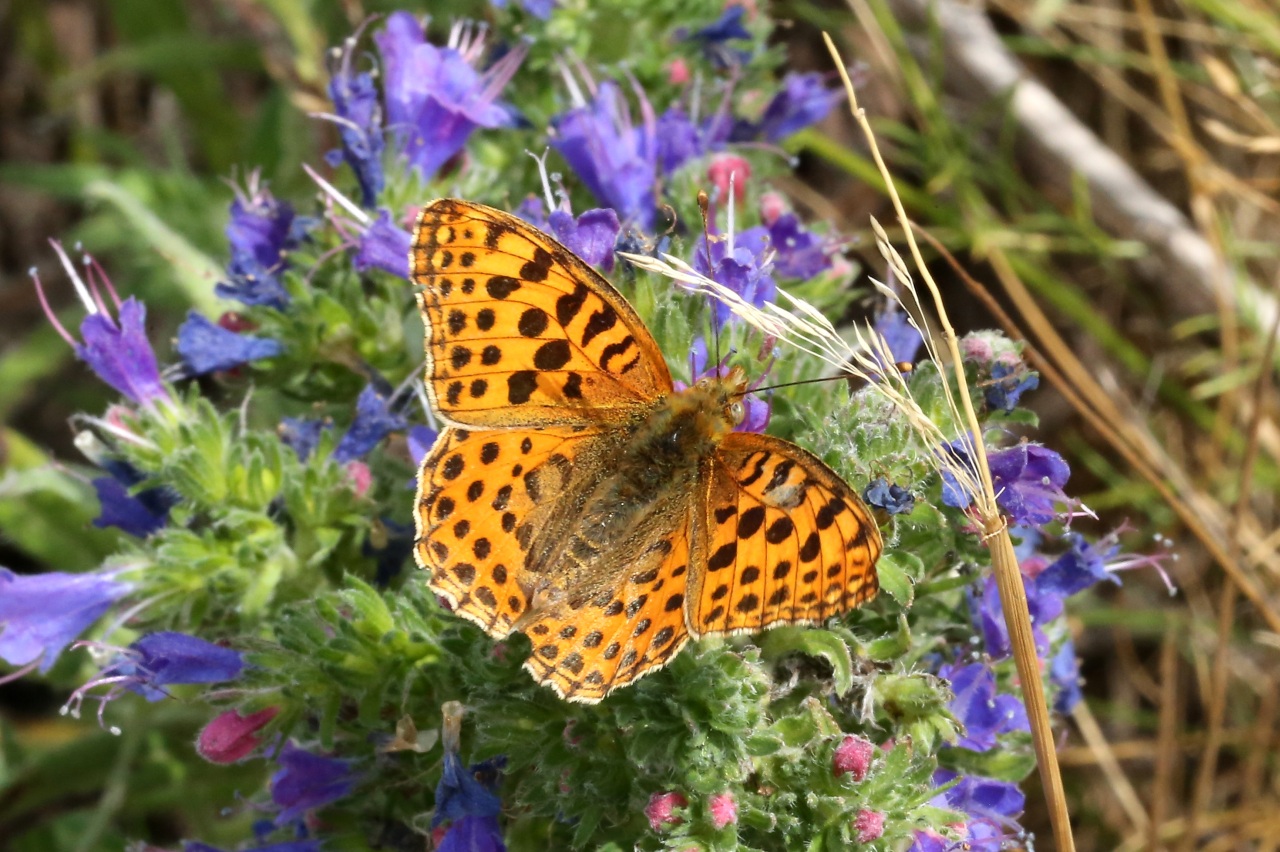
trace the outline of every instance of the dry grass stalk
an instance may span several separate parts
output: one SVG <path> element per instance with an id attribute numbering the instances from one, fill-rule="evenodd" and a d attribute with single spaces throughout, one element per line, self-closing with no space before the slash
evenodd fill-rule
<path id="1" fill-rule="evenodd" d="M 1010 637 L 1032 733 L 1038 765 L 1058 849 L 1062 852 L 1075 850 L 1065 794 L 1056 757 L 1056 749 L 1034 642 L 1025 589 L 1013 545 L 997 505 L 981 429 L 969 395 L 957 339 L 936 283 L 932 278 L 912 233 L 911 225 L 864 112 L 858 107 L 856 95 L 843 60 L 829 35 L 824 32 L 824 39 L 844 83 L 852 114 L 864 133 L 872 155 L 885 182 L 916 266 L 931 294 L 957 381 L 964 418 L 971 432 L 977 471 L 983 488 L 976 493 L 975 503 L 991 553 L 1005 621 Z"/>

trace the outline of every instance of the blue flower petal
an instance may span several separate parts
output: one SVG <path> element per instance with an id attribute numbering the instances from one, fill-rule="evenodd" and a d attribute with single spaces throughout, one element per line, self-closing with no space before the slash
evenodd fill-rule
<path id="1" fill-rule="evenodd" d="M 101 508 L 101 514 L 93 520 L 94 526 L 101 528 L 116 527 L 129 534 L 144 538 L 164 527 L 168 520 L 168 509 L 158 513 L 139 496 L 130 495 L 128 486 L 113 477 L 100 477 L 92 480 Z M 162 489 L 148 489 L 160 493 Z"/>
<path id="2" fill-rule="evenodd" d="M 341 464 L 360 459 L 369 452 L 391 432 L 407 429 L 408 424 L 404 418 L 391 410 L 388 400 L 371 383 L 361 393 L 357 401 L 356 417 L 332 454 L 333 458 Z"/>
<path id="3" fill-rule="evenodd" d="M 276 357 L 283 352 L 283 346 L 277 340 L 236 333 L 220 326 L 195 311 L 189 311 L 187 318 L 178 330 L 177 350 L 183 362 L 186 376 L 198 376 L 214 372 L 231 370 L 254 360 Z"/>
<path id="4" fill-rule="evenodd" d="M 353 262 L 356 270 L 362 272 L 372 268 L 380 269 L 406 280 L 410 279 L 409 256 L 412 238 L 409 232 L 394 223 L 390 211 L 384 208 L 379 211 L 378 218 L 360 235 L 358 250 Z"/>
<path id="5" fill-rule="evenodd" d="M 321 807 L 348 795 L 353 788 L 356 780 L 347 761 L 316 755 L 299 748 L 290 742 L 286 744 L 279 757 L 280 769 L 271 776 L 270 789 L 272 800 L 281 810 L 275 821 L 277 825 L 283 825 L 302 818 L 307 812 Z"/>
<path id="6" fill-rule="evenodd" d="M 56 572 L 34 575 L 19 575 L 0 567 L 0 658 L 15 666 L 21 666 L 40 659 L 39 671 L 43 673 L 50 669 L 62 651 L 110 608 L 112 604 L 130 591 L 130 586 L 101 573 L 71 574 Z"/>
<path id="7" fill-rule="evenodd" d="M 131 296 L 120 306 L 118 323 L 103 313 L 91 313 L 82 322 L 80 328 L 83 343 L 76 347 L 76 353 L 104 381 L 134 403 L 142 405 L 169 398 L 168 392 L 160 378 L 156 357 L 146 334 L 146 307 Z"/>

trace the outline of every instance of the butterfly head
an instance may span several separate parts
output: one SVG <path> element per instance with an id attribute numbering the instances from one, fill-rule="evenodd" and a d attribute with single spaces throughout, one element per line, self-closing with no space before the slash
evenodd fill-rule
<path id="1" fill-rule="evenodd" d="M 724 376 L 709 376 L 698 380 L 691 390 L 704 395 L 708 406 L 720 414 L 728 431 L 741 424 L 745 418 L 746 410 L 743 398 L 748 386 L 748 379 L 742 367 L 734 366 Z"/>

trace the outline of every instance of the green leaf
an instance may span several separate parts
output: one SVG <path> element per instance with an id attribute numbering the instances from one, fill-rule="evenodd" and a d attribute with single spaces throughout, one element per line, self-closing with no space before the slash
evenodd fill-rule
<path id="1" fill-rule="evenodd" d="M 823 658 L 829 662 L 833 670 L 833 678 L 837 694 L 843 696 L 852 686 L 853 679 L 852 658 L 848 647 L 842 639 L 831 631 L 806 627 L 785 626 L 768 631 L 761 645 L 762 656 L 767 660 L 775 660 L 789 653 L 799 653 Z"/>
<path id="2" fill-rule="evenodd" d="M 922 576 L 924 567 L 920 559 L 913 554 L 900 551 L 890 551 L 883 554 L 875 565 L 881 589 L 887 593 L 897 602 L 905 608 L 910 608 L 914 599 L 914 578 Z"/>

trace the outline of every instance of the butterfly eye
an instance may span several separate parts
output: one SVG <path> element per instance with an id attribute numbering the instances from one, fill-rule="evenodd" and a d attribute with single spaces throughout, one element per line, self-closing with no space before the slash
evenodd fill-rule
<path id="1" fill-rule="evenodd" d="M 735 401 L 730 406 L 729 411 L 732 422 L 736 425 L 741 424 L 745 417 L 745 405 L 740 401 Z"/>

